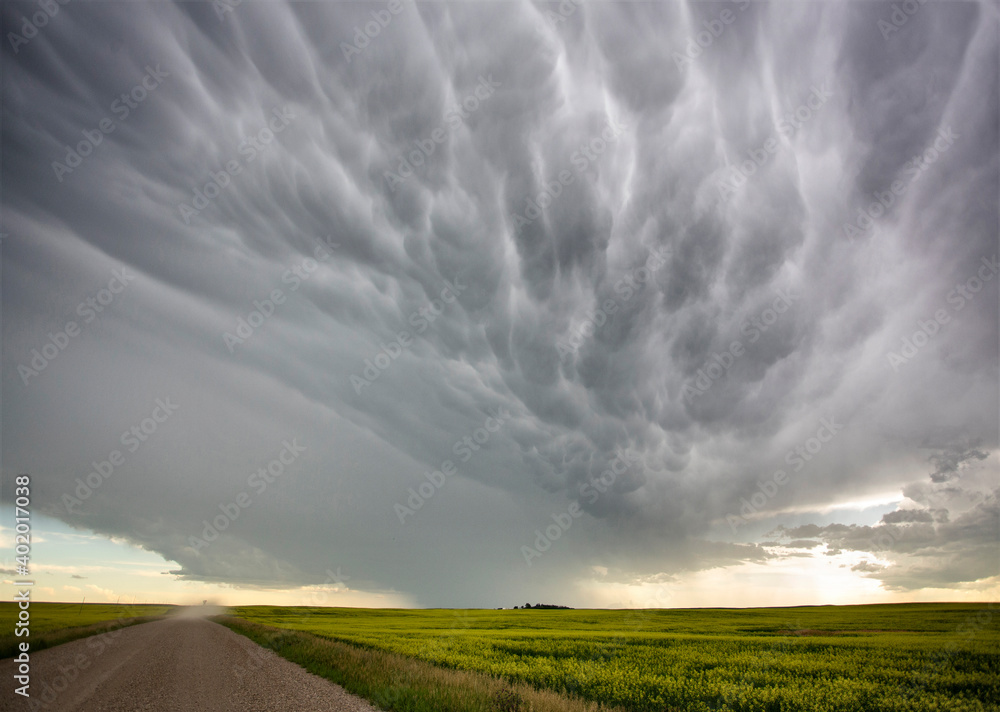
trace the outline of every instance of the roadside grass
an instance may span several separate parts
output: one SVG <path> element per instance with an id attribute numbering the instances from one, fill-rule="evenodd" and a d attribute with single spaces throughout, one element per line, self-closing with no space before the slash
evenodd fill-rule
<path id="1" fill-rule="evenodd" d="M 29 642 L 32 653 L 78 639 L 107 632 L 116 629 L 160 619 L 166 616 L 175 607 L 166 605 L 140 604 L 136 605 L 48 603 L 34 602 L 30 604 L 30 635 L 19 637 L 14 634 L 19 610 L 16 602 L 0 602 L 0 616 L 5 634 L 0 635 L 0 659 L 17 655 L 19 642 Z"/>
<path id="2" fill-rule="evenodd" d="M 438 667 L 431 663 L 384 651 L 360 647 L 302 632 L 279 629 L 228 616 L 217 616 L 214 620 L 313 673 L 337 684 L 388 712 L 625 712 L 622 708 L 565 696 L 550 690 L 540 690 L 523 683 L 512 683 L 481 673 Z"/>

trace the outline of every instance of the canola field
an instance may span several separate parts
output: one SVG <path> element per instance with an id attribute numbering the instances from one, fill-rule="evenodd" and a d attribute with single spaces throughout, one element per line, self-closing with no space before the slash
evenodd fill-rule
<path id="1" fill-rule="evenodd" d="M 802 710 L 844 712 L 1000 710 L 1000 606 L 994 604 L 935 603 L 754 609 L 625 610 L 409 610 L 275 607 L 234 607 L 231 614 L 262 625 L 306 632 L 363 647 L 394 652 L 450 668 L 472 671 L 638 712 L 731 710 L 741 712 L 786 712 Z"/>

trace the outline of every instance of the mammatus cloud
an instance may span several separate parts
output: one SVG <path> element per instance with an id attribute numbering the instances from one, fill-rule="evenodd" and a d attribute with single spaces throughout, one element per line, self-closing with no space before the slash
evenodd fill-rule
<path id="1" fill-rule="evenodd" d="M 997 8 L 989 3 L 930 3 L 886 35 L 887 7 L 878 3 L 411 3 L 66 3 L 24 43 L 5 42 L 3 86 L 3 470 L 33 473 L 38 507 L 76 527 L 122 538 L 176 562 L 178 577 L 250 586 L 317 584 L 339 565 L 359 590 L 405 592 L 424 605 L 492 605 L 522 599 L 559 600 L 600 566 L 620 581 L 641 581 L 777 557 L 733 534 L 725 522 L 779 469 L 783 480 L 753 517 L 822 510 L 902 487 L 922 518 L 784 531 L 797 547 L 857 550 L 883 528 L 894 540 L 861 573 L 892 588 L 965 586 L 998 573 L 987 546 L 996 544 L 997 418 Z M 576 500 L 581 516 L 528 567 L 521 552 Z M 4 38 L 38 12 L 35 3 L 10 2 L 2 10 Z M 279 475 L 267 470 L 284 443 L 295 438 L 307 449 Z M 978 467 L 983 500 L 962 505 L 962 471 Z M 274 480 L 245 507 L 236 500 L 262 468 Z M 143 428 L 158 398 L 177 404 L 176 415 Z M 629 467 L 599 491 L 619 452 L 636 453 Z M 822 418 L 842 425 L 834 440 L 813 447 Z M 209 547 L 194 546 L 218 516 L 229 522 Z M 488 417 L 502 410 L 511 418 L 480 442 Z M 435 490 L 418 509 L 404 503 L 426 483 Z M 927 444 L 938 448 L 927 483 Z"/>

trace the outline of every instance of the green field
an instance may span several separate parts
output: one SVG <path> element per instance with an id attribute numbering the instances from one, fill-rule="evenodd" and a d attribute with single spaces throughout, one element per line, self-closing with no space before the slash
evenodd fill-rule
<path id="1" fill-rule="evenodd" d="M 28 628 L 31 635 L 18 637 L 14 633 L 19 608 L 15 602 L 0 602 L 0 619 L 2 626 L 0 637 L 0 658 L 15 656 L 17 643 L 27 641 L 31 644 L 30 651 L 36 651 L 82 637 L 163 616 L 175 607 L 164 605 L 133 605 L 50 603 L 32 602 L 29 609 L 30 619 Z"/>
<path id="2" fill-rule="evenodd" d="M 248 607 L 233 608 L 231 614 L 254 623 L 312 634 L 368 650 L 387 651 L 442 667 L 472 672 L 565 695 L 642 712 L 729 710 L 763 712 L 801 710 L 849 712 L 921 710 L 1000 710 L 1000 609 L 994 604 L 944 604 L 939 603 L 832 607 L 611 611 L 573 610 L 414 610 Z M 388 709 L 417 709 L 403 702 Z"/>

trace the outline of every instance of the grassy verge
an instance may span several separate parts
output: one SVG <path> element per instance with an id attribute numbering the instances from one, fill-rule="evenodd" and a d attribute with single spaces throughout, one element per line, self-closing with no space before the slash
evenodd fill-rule
<path id="1" fill-rule="evenodd" d="M 312 635 L 361 648 L 399 655 L 445 669 L 462 671 L 546 690 L 568 697 L 624 707 L 635 712 L 787 711 L 820 712 L 921 712 L 932 710 L 955 712 L 1000 712 L 1000 610 L 993 602 L 804 607 L 773 609 L 523 610 L 378 609 L 267 606 L 235 607 L 228 612 L 251 623 Z"/>
<path id="2" fill-rule="evenodd" d="M 216 621 L 291 661 L 390 712 L 621 712 L 620 708 L 615 708 L 565 696 L 546 690 L 539 690 L 524 684 L 514 684 L 480 673 L 442 668 L 427 662 L 384 651 L 363 648 L 301 632 L 279 629 L 228 616 L 218 616 Z"/>
<path id="3" fill-rule="evenodd" d="M 164 618 L 174 608 L 170 606 L 133 606 L 97 605 L 89 609 L 83 606 L 82 613 L 71 615 L 70 611 L 75 612 L 81 609 L 80 604 L 32 603 L 30 609 L 31 614 L 30 637 L 18 637 L 11 633 L 0 635 L 0 659 L 16 656 L 19 642 L 29 642 L 32 653 L 78 639 Z M 2 629 L 14 631 L 17 618 L 16 603 L 4 602 L 0 606 L 0 620 L 6 621 Z M 77 622 L 85 623 L 81 625 L 72 625 Z"/>

